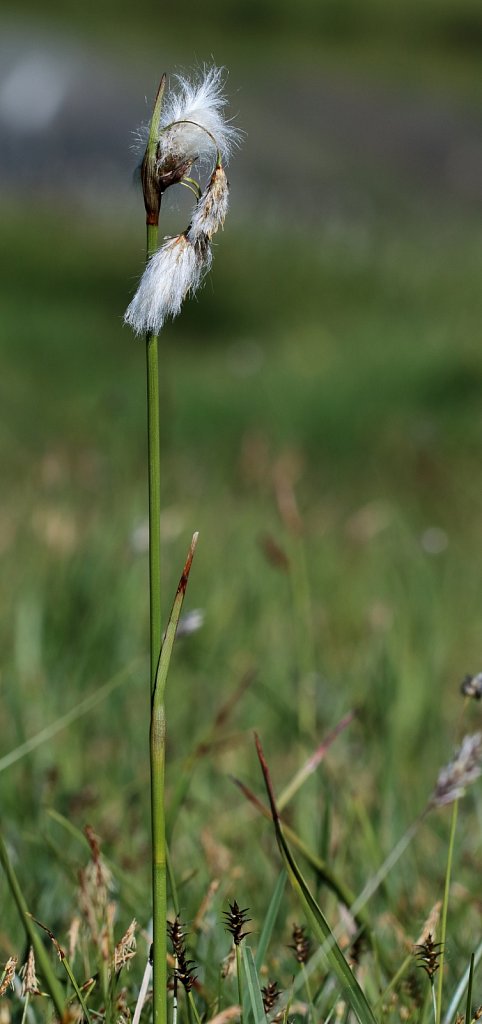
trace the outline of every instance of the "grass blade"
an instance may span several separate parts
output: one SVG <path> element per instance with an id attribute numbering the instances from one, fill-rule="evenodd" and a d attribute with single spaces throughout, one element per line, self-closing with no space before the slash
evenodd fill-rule
<path id="1" fill-rule="evenodd" d="M 8 885 L 16 905 L 30 944 L 33 946 L 37 962 L 40 968 L 45 985 L 48 990 L 54 1004 L 58 1016 L 62 1019 L 65 1007 L 65 996 L 64 991 L 54 972 L 48 955 L 39 937 L 32 918 L 29 913 L 19 882 L 10 861 L 5 843 L 0 835 L 0 862 L 4 869 Z"/>
<path id="2" fill-rule="evenodd" d="M 275 800 L 268 767 L 259 739 L 255 736 L 257 751 L 271 808 L 274 825 L 279 848 L 292 885 L 297 894 L 306 916 L 321 945 L 323 953 L 329 967 L 337 979 L 345 997 L 361 1024 L 375 1024 L 375 1018 L 367 1000 L 339 947 L 327 921 L 311 893 L 291 853 L 284 837 Z"/>
<path id="3" fill-rule="evenodd" d="M 256 969 L 259 971 L 263 963 L 279 910 L 285 889 L 287 878 L 287 874 L 285 869 L 283 869 L 277 881 L 275 889 L 269 905 L 268 910 L 263 925 L 256 953 L 255 962 Z"/>
<path id="4" fill-rule="evenodd" d="M 265 1024 L 266 1018 L 256 967 L 252 952 L 248 945 L 245 942 L 242 946 L 242 956 L 250 1004 L 251 1009 L 255 1024 Z"/>

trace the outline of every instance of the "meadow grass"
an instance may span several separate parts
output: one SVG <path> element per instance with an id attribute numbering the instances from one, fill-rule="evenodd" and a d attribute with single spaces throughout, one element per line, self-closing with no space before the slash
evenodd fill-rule
<path id="1" fill-rule="evenodd" d="M 206 989 L 216 991 L 218 963 L 230 950 L 220 921 L 227 897 L 249 907 L 255 947 L 281 867 L 271 831 L 233 786 L 233 774 L 263 796 L 251 731 L 258 730 L 278 793 L 313 749 L 313 738 L 298 732 L 299 631 L 309 639 L 315 671 L 313 718 L 319 740 L 352 707 L 361 711 L 287 811 L 301 839 L 336 867 L 337 874 L 358 894 L 425 803 L 460 734 L 462 703 L 457 687 L 465 672 L 479 670 L 480 490 L 478 483 L 482 359 L 475 343 L 480 314 L 480 252 L 475 226 L 447 216 L 444 221 L 372 223 L 361 244 L 331 232 L 289 239 L 290 274 L 286 267 L 287 238 L 265 232 L 254 250 L 249 232 L 227 230 L 211 281 L 162 340 L 165 595 L 173 593 L 193 528 L 201 535 L 188 605 L 205 609 L 204 629 L 177 643 L 168 692 L 168 805 L 195 749 L 199 750 L 171 841 L 183 919 L 192 922 L 214 876 L 222 879 L 195 943 Z M 61 224 L 40 216 L 28 251 L 19 248 L 21 217 L 5 216 L 3 399 L 5 427 L 0 453 L 6 486 L 0 521 L 5 705 L 2 746 L 7 752 L 72 708 L 121 671 L 126 679 L 97 706 L 1 774 L 5 829 L 27 901 L 55 933 L 64 934 L 75 908 L 74 876 L 88 849 L 80 831 L 87 820 L 101 834 L 117 880 L 122 923 L 149 918 L 147 671 L 148 608 L 146 590 L 143 354 L 119 319 L 134 275 L 132 238 L 74 228 L 67 250 Z M 443 889 L 450 813 L 440 811 L 429 818 L 372 903 L 378 941 L 395 972 Z M 449 932 L 448 991 L 452 990 L 479 940 L 476 894 L 480 812 L 472 792 L 460 808 Z M 307 563 L 309 604 L 304 610 L 293 597 L 293 535 L 279 508 L 279 478 L 296 494 L 302 528 L 296 542 Z M 287 894 L 279 910 L 270 961 L 288 985 L 294 964 L 287 949 L 296 905 Z M 22 946 L 21 930 L 2 879 L 2 957 Z M 244 689 L 224 724 L 215 724 L 216 715 L 244 680 Z M 336 899 L 323 888 L 319 892 L 327 919 L 337 920 Z M 374 1005 L 382 987 L 372 966 L 365 980 Z M 477 706 L 466 708 L 464 729 L 477 728 Z M 28 304 L 18 313 L 26 273 L 31 281 Z"/>

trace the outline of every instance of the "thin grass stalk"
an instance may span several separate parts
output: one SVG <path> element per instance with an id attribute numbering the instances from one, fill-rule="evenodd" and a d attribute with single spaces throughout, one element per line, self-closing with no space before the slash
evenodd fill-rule
<path id="1" fill-rule="evenodd" d="M 239 1024 L 243 1024 L 243 990 L 241 973 L 242 969 L 241 952 L 240 947 L 237 943 L 235 947 L 236 955 L 236 971 L 237 975 L 238 997 L 239 1005 L 240 1009 Z"/>
<path id="2" fill-rule="evenodd" d="M 0 835 L 0 862 L 4 870 L 9 888 L 15 902 L 27 936 L 34 950 L 35 956 L 47 988 L 54 1004 L 58 1017 L 63 1018 L 65 1006 L 65 996 L 64 991 L 53 970 L 49 957 L 39 936 L 33 921 L 29 913 L 21 888 L 14 870 L 11 864 L 5 844 Z"/>
<path id="3" fill-rule="evenodd" d="M 196 1024 L 201 1024 L 200 1016 L 199 1015 L 195 1002 L 192 991 L 188 992 L 188 1006 L 192 1012 Z"/>
<path id="4" fill-rule="evenodd" d="M 167 1018 L 167 902 L 165 804 L 165 742 L 166 728 L 164 696 L 171 656 L 198 535 L 196 532 L 192 539 L 191 545 L 178 586 L 159 658 L 152 697 L 150 736 L 151 794 L 153 923 L 153 1014 L 154 1024 L 166 1024 Z"/>
<path id="5" fill-rule="evenodd" d="M 440 1024 L 442 1009 L 443 979 L 443 974 L 447 925 L 448 907 L 451 877 L 455 837 L 458 813 L 458 798 L 453 803 L 449 844 L 442 911 L 440 940 L 441 946 L 440 963 L 438 979 L 436 1024 Z"/>
<path id="6" fill-rule="evenodd" d="M 21 1021 L 21 1024 L 26 1024 L 28 1017 L 28 1011 L 30 999 L 30 992 L 27 992 L 25 996 L 24 1004 Z"/>
<path id="7" fill-rule="evenodd" d="M 160 494 L 160 429 L 158 336 L 149 332 L 146 337 L 148 467 L 149 539 L 150 671 L 150 690 L 152 703 L 150 737 L 151 804 L 153 932 L 154 963 L 153 968 L 153 1024 L 167 1024 L 167 911 L 164 802 L 165 722 L 163 703 L 154 708 L 157 675 L 160 662 L 162 637 L 161 612 Z M 154 166 L 157 143 L 157 133 L 165 86 L 164 75 L 156 97 L 142 173 L 149 176 Z M 157 250 L 160 200 L 159 196 L 157 208 L 146 205 L 146 260 Z M 146 182 L 144 181 L 144 195 L 146 200 Z"/>
<path id="8" fill-rule="evenodd" d="M 473 982 L 474 970 L 475 954 L 472 952 L 469 969 L 469 976 L 467 990 L 466 1008 L 465 1019 L 465 1024 L 470 1024 L 472 1017 L 472 998 Z"/>

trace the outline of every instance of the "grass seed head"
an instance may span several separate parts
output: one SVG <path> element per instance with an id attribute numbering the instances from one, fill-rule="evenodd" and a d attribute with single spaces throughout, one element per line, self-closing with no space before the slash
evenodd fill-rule
<path id="1" fill-rule="evenodd" d="M 439 961 L 442 951 L 442 944 L 434 941 L 432 935 L 429 933 L 424 943 L 414 945 L 414 955 L 417 961 L 418 966 L 422 968 L 427 974 L 431 982 L 439 968 Z"/>
<path id="2" fill-rule="evenodd" d="M 261 991 L 264 1009 L 266 1014 L 269 1014 L 274 1007 L 281 994 L 281 991 L 276 981 L 269 981 L 266 986 L 262 987 Z"/>
<path id="3" fill-rule="evenodd" d="M 479 732 L 465 736 L 459 749 L 450 763 L 440 771 L 435 789 L 430 800 L 430 807 L 437 807 L 446 805 L 462 797 L 468 785 L 472 784 L 481 775 L 482 745 L 482 733 Z"/>
<path id="4" fill-rule="evenodd" d="M 175 972 L 174 976 L 176 981 L 180 981 L 187 993 L 191 990 L 196 980 L 195 966 L 195 962 L 187 958 L 187 953 L 185 941 L 187 934 L 183 929 L 179 915 L 177 915 L 173 922 L 167 922 L 168 934 L 171 941 L 176 962 Z"/>
<path id="5" fill-rule="evenodd" d="M 27 959 L 18 972 L 21 979 L 22 979 L 21 994 L 24 998 L 27 994 L 34 995 L 40 995 L 39 983 L 36 974 L 35 957 L 33 947 L 30 947 Z"/>
<path id="6" fill-rule="evenodd" d="M 306 964 L 310 956 L 311 948 L 310 940 L 306 934 L 305 927 L 294 924 L 292 931 L 292 942 L 289 947 L 294 951 L 295 958 L 299 964 Z"/>
<path id="7" fill-rule="evenodd" d="M 250 932 L 243 931 L 244 926 L 250 919 L 247 915 L 248 908 L 241 909 L 235 899 L 234 902 L 229 904 L 229 910 L 223 912 L 225 920 L 225 928 L 232 936 L 235 946 L 239 946 L 242 941 Z"/>
<path id="8" fill-rule="evenodd" d="M 134 918 L 119 942 L 115 947 L 114 956 L 114 968 L 116 972 L 125 966 L 129 966 L 130 961 L 133 959 L 136 953 L 136 940 L 135 933 L 137 926 L 137 920 Z"/>
<path id="9" fill-rule="evenodd" d="M 10 956 L 5 965 L 0 981 L 0 996 L 3 996 L 10 986 L 13 990 L 15 973 L 18 960 L 16 956 Z"/>

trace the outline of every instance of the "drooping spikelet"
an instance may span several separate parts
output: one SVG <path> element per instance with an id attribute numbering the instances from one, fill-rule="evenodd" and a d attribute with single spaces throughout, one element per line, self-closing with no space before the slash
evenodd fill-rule
<path id="1" fill-rule="evenodd" d="M 197 290 L 205 273 L 207 273 L 211 264 L 212 256 L 208 242 L 193 242 L 183 233 L 167 241 L 149 260 L 137 290 L 124 316 L 124 320 L 138 335 L 148 332 L 158 334 L 168 317 L 176 317 L 180 312 L 182 303 L 188 292 L 192 294 Z"/>
<path id="2" fill-rule="evenodd" d="M 450 763 L 440 771 L 435 789 L 430 800 L 430 807 L 442 806 L 450 803 L 462 797 L 468 785 L 472 783 L 481 775 L 482 747 L 482 733 L 479 732 L 465 736 L 459 749 Z"/>
<path id="3" fill-rule="evenodd" d="M 192 219 L 187 234 L 193 242 L 201 236 L 205 236 L 209 239 L 222 227 L 228 210 L 229 198 L 229 188 L 225 173 L 222 166 L 217 165 L 205 190 L 202 194 L 193 213 Z"/>
<path id="4" fill-rule="evenodd" d="M 183 929 L 179 915 L 177 915 L 173 922 L 167 922 L 168 934 L 171 941 L 176 962 L 175 971 L 175 980 L 181 982 L 186 992 L 190 991 L 194 984 L 196 979 L 196 975 L 194 970 L 195 962 L 187 958 L 186 942 L 185 942 L 187 934 Z"/>

